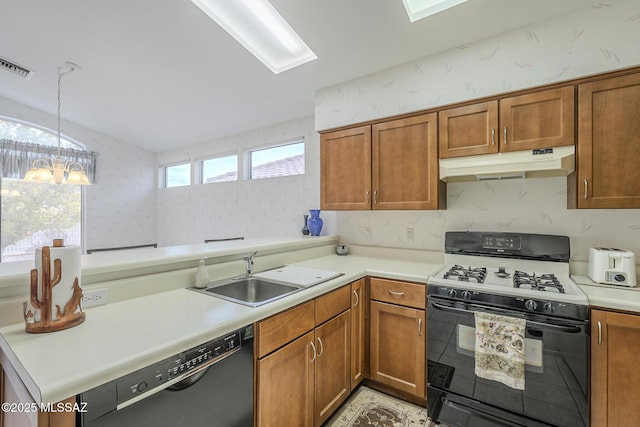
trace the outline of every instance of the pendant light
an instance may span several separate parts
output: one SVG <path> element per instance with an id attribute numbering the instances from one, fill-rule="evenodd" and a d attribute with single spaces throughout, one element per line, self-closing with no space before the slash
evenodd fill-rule
<path id="1" fill-rule="evenodd" d="M 91 184 L 80 163 L 75 161 L 65 160 L 61 159 L 61 135 L 60 131 L 61 115 L 61 84 L 63 76 L 81 68 L 76 64 L 67 61 L 62 67 L 58 67 L 58 84 L 57 107 L 57 154 L 55 158 L 44 158 L 35 160 L 30 168 L 25 175 L 23 181 L 52 183 L 61 184 L 72 184 L 89 185 Z"/>

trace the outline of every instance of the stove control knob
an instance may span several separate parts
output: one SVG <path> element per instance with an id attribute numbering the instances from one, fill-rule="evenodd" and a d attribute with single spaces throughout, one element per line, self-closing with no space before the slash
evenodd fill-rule
<path id="1" fill-rule="evenodd" d="M 537 305 L 536 301 L 530 299 L 525 302 L 525 306 L 528 310 L 532 311 L 536 310 L 537 306 Z"/>
<path id="2" fill-rule="evenodd" d="M 454 289 L 452 289 L 448 291 L 448 296 L 452 298 L 455 298 L 457 295 L 457 291 Z"/>
<path id="3" fill-rule="evenodd" d="M 548 302 L 544 304 L 543 309 L 546 313 L 551 313 L 549 314 L 555 313 L 556 309 L 556 307 L 550 302 Z"/>
<path id="4" fill-rule="evenodd" d="M 472 295 L 470 291 L 466 290 L 462 292 L 462 298 L 466 300 L 470 300 Z"/>

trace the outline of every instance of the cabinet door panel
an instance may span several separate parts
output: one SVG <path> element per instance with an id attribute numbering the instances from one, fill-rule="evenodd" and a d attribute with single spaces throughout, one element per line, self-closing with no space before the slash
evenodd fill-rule
<path id="1" fill-rule="evenodd" d="M 591 383 L 591 425 L 595 427 L 607 426 L 612 427 L 630 427 L 640 425 L 640 411 L 638 411 L 638 402 L 640 398 L 640 372 L 636 367 L 638 354 L 640 354 L 640 316 L 596 310 L 592 310 Z"/>
<path id="2" fill-rule="evenodd" d="M 370 350 L 371 378 L 375 381 L 394 387 L 398 390 L 410 393 L 423 399 L 426 394 L 426 388 L 425 367 L 426 363 L 425 316 L 425 311 L 378 302 L 373 300 L 370 305 L 371 314 L 370 327 Z"/>
<path id="3" fill-rule="evenodd" d="M 350 311 L 345 312 L 316 328 L 316 348 L 318 353 L 316 360 L 316 393 L 315 398 L 316 414 L 315 425 L 320 426 L 346 399 L 350 393 L 350 369 L 351 365 L 350 354 Z"/>
<path id="4" fill-rule="evenodd" d="M 439 158 L 447 158 L 474 155 L 497 153 L 499 145 L 498 112 L 498 101 L 488 102 L 455 108 L 439 112 L 438 122 L 439 130 Z"/>
<path id="5" fill-rule="evenodd" d="M 579 112 L 577 186 L 577 207 L 582 208 L 640 208 L 640 123 L 640 73 L 626 76 L 597 81 L 579 86 Z"/>
<path id="6" fill-rule="evenodd" d="M 257 362 L 257 426 L 272 427 L 289 425 L 294 426 L 312 427 L 314 423 L 315 354 L 312 345 L 315 339 L 314 331 L 312 331 Z"/>
<path id="7" fill-rule="evenodd" d="M 365 279 L 361 279 L 351 284 L 352 296 L 351 319 L 351 391 L 364 379 L 365 357 L 366 310 L 365 289 Z"/>
<path id="8" fill-rule="evenodd" d="M 504 99 L 500 100 L 500 152 L 527 150 L 540 148 L 575 145 L 575 90 L 573 86 L 568 86 L 563 88 L 553 89 Z"/>
<path id="9" fill-rule="evenodd" d="M 373 209 L 437 209 L 439 205 L 438 190 L 437 123 L 437 114 L 434 113 L 372 125 Z"/>
<path id="10" fill-rule="evenodd" d="M 323 134 L 321 138 L 321 210 L 367 210 L 371 208 L 371 126 L 363 126 L 356 128 Z"/>

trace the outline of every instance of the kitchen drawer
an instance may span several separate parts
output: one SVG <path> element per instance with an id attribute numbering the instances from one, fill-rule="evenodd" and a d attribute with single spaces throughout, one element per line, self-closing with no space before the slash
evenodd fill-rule
<path id="1" fill-rule="evenodd" d="M 310 301 L 270 317 L 257 323 L 255 333 L 256 347 L 257 357 L 260 358 L 301 336 L 314 328 L 315 324 L 314 319 L 314 313 L 315 301 Z"/>
<path id="2" fill-rule="evenodd" d="M 351 291 L 350 285 L 347 285 L 321 296 L 316 299 L 315 316 L 315 324 L 318 326 L 351 307 Z"/>
<path id="3" fill-rule="evenodd" d="M 425 309 L 426 303 L 426 285 L 385 279 L 375 278 L 370 278 L 370 299 L 399 305 L 421 309 Z"/>

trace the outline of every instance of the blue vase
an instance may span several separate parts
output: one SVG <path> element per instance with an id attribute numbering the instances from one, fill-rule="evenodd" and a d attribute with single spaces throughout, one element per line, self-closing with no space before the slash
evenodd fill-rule
<path id="1" fill-rule="evenodd" d="M 311 236 L 319 236 L 323 226 L 323 221 L 319 215 L 321 210 L 310 210 L 311 217 L 308 220 L 308 226 Z"/>

